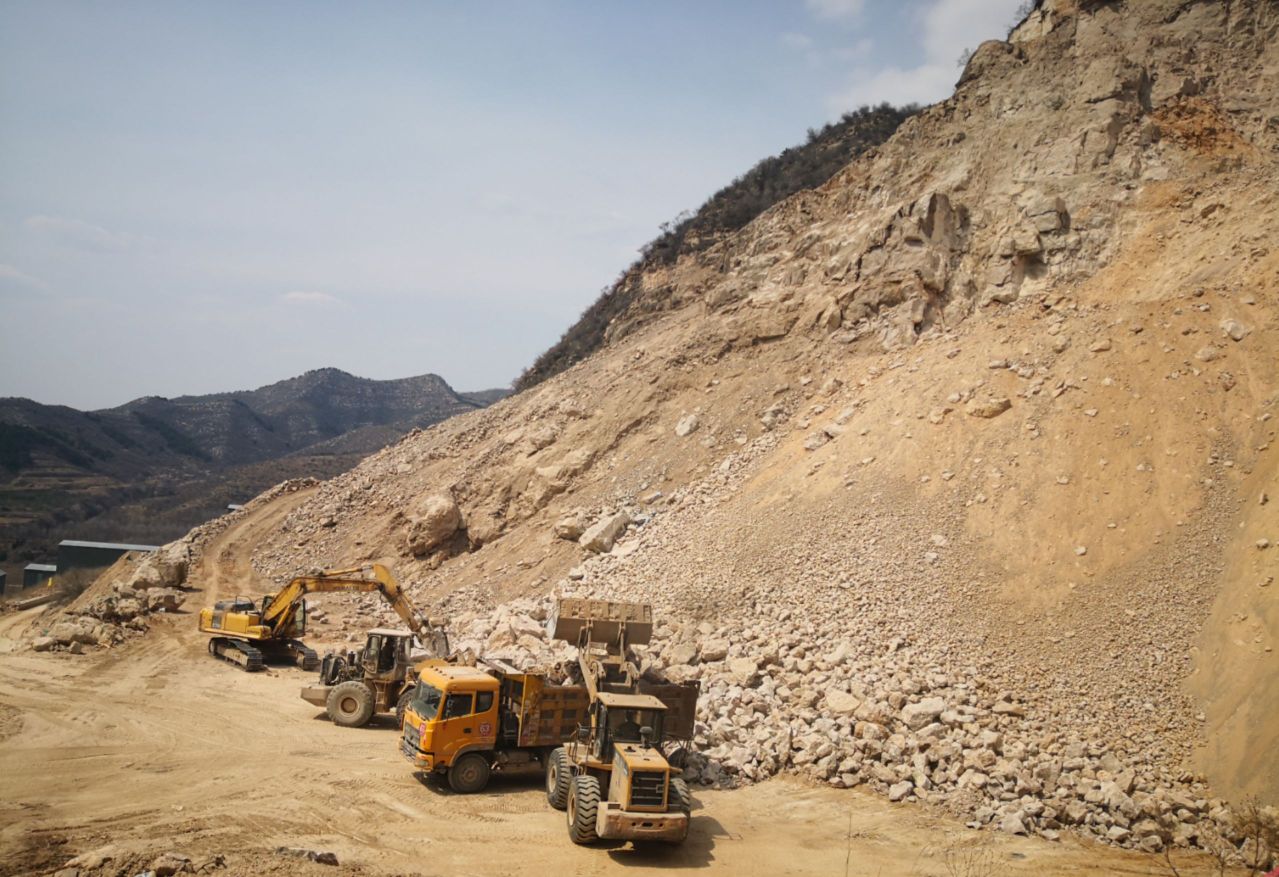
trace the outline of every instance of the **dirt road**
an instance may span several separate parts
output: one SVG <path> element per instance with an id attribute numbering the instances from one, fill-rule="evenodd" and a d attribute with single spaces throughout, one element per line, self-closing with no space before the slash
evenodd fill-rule
<path id="1" fill-rule="evenodd" d="M 150 636 L 117 649 L 78 656 L 33 653 L 16 640 L 42 610 L 0 617 L 0 874 L 53 873 L 75 856 L 93 852 L 80 874 L 138 874 L 160 853 L 172 850 L 200 862 L 220 853 L 226 862 L 217 874 L 652 874 L 679 867 L 745 874 L 947 875 L 946 856 L 987 855 L 995 868 L 975 874 L 1167 874 L 1156 860 L 1068 839 L 1058 844 L 975 832 L 916 807 L 891 805 L 874 795 L 812 787 L 784 778 L 732 792 L 700 791 L 690 839 L 682 848 L 576 848 L 567 839 L 562 815 L 546 806 L 538 777 L 497 780 L 485 794 L 461 797 L 416 776 L 397 752 L 395 730 L 388 721 L 359 731 L 337 728 L 297 695 L 309 675 L 288 667 L 251 675 L 209 658 L 190 612 L 156 619 Z M 248 575 L 246 547 L 283 513 L 283 504 L 225 532 L 210 549 L 191 580 L 207 590 L 187 601 L 193 611 L 216 593 L 229 594 Z M 281 846 L 333 851 L 341 863 L 336 869 L 275 852 Z"/>

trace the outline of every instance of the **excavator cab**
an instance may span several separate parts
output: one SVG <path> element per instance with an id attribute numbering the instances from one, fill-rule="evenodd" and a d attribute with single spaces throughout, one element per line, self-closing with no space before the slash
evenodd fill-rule
<path id="1" fill-rule="evenodd" d="M 306 631 L 306 600 L 299 600 L 290 610 L 291 614 L 287 621 L 279 630 L 281 635 L 291 638 L 297 638 L 303 636 Z M 275 593 L 263 596 L 259 610 L 260 616 L 265 616 L 277 596 Z"/>

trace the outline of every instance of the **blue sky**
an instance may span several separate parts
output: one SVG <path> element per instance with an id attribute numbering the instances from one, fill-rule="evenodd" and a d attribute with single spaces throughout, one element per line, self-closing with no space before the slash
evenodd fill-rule
<path id="1" fill-rule="evenodd" d="M 504 385 L 551 343 L 629 262 L 662 222 L 697 204 L 763 157 L 803 140 L 805 131 L 865 102 L 932 102 L 950 93 L 962 49 L 1005 33 L 1019 0 L 814 0 L 790 2 L 580 2 L 439 3 L 58 2 L 0 3 L 0 393 L 93 409 L 136 398 L 250 388 L 326 365 L 381 379 L 436 371 L 461 390 Z"/>

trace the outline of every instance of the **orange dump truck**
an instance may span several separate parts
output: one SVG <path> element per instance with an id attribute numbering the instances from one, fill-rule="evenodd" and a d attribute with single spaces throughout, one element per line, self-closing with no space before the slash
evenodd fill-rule
<path id="1" fill-rule="evenodd" d="M 483 661 L 484 667 L 437 665 L 423 668 L 412 696 L 405 709 L 400 745 L 403 754 L 417 770 L 446 777 L 453 791 L 472 794 L 485 788 L 493 771 L 543 770 L 551 753 L 590 724 L 588 690 L 583 686 L 551 684 L 541 672 L 523 672 L 500 661 Z M 697 689 L 689 686 L 645 685 L 646 690 L 669 705 L 663 737 L 674 747 L 692 738 Z"/>

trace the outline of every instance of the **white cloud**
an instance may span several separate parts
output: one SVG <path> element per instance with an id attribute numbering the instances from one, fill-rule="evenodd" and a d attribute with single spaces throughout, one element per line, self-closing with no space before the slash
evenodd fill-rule
<path id="1" fill-rule="evenodd" d="M 48 237 L 65 246 L 99 252 L 117 252 L 129 249 L 140 241 L 136 236 L 125 233 L 112 232 L 100 226 L 80 220 L 44 215 L 29 216 L 22 222 L 25 228 Z"/>
<path id="2" fill-rule="evenodd" d="M 811 13 L 819 18 L 827 20 L 837 20 L 854 18 L 860 14 L 864 6 L 864 0 L 805 0 L 805 4 Z"/>
<path id="3" fill-rule="evenodd" d="M 330 294 L 318 291 L 307 291 L 300 290 L 286 292 L 281 298 L 285 303 L 295 305 L 311 305 L 330 306 L 337 305 L 342 303 L 340 299 Z"/>
<path id="4" fill-rule="evenodd" d="M 0 263 L 0 292 L 7 289 L 44 292 L 49 289 L 49 285 L 44 281 L 26 273 L 9 264 Z"/>
<path id="5" fill-rule="evenodd" d="M 893 66 L 877 69 L 864 68 L 855 70 L 850 84 L 827 101 L 831 113 L 839 113 L 867 104 L 874 105 L 884 101 L 899 105 L 912 102 L 928 104 L 948 97 L 961 73 L 957 60 L 966 49 L 974 49 L 984 40 L 1004 38 L 1020 0 L 932 0 L 917 15 L 923 59 L 914 67 Z"/>
<path id="6" fill-rule="evenodd" d="M 813 44 L 812 38 L 802 33 L 797 33 L 791 32 L 782 34 L 781 39 L 782 44 L 788 48 L 799 50 L 805 50 L 810 48 Z"/>

